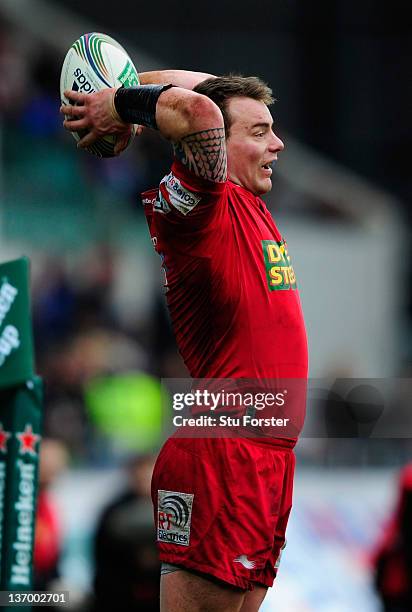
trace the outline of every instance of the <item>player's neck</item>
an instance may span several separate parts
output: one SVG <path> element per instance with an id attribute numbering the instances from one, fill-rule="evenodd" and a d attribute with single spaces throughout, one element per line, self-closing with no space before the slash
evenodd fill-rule
<path id="1" fill-rule="evenodd" d="M 234 185 L 237 187 L 241 188 L 243 190 L 248 194 L 254 197 L 259 198 L 260 198 L 260 195 L 258 194 L 253 193 L 251 190 L 244 186 L 237 180 L 234 178 L 229 177 L 229 181 Z"/>

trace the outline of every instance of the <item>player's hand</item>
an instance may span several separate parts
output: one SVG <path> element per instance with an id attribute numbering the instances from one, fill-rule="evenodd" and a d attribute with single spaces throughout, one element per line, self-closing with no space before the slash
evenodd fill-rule
<path id="1" fill-rule="evenodd" d="M 86 94 L 70 90 L 64 92 L 65 96 L 72 104 L 62 104 L 60 111 L 66 116 L 63 125 L 67 130 L 76 132 L 87 129 L 88 133 L 76 144 L 80 148 L 85 148 L 91 145 L 99 138 L 105 135 L 110 134 L 117 135 L 117 142 L 114 153 L 118 154 L 127 147 L 134 126 L 125 123 L 118 117 L 114 107 L 113 100 L 116 88 L 109 88 L 90 94 Z M 135 135 L 139 135 L 143 130 L 142 126 L 137 126 Z"/>

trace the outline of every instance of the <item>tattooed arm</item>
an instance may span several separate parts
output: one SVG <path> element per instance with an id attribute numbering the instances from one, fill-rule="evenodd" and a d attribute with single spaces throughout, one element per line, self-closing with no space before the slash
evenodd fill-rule
<path id="1" fill-rule="evenodd" d="M 159 130 L 167 138 L 172 141 L 176 158 L 180 160 L 187 168 L 197 176 L 215 182 L 225 182 L 227 169 L 225 135 L 223 117 L 218 106 L 207 97 L 179 87 L 173 87 L 162 94 L 157 102 L 156 119 Z"/>
<path id="2" fill-rule="evenodd" d="M 209 99 L 192 92 L 181 90 L 191 90 L 198 84 L 206 79 L 214 78 L 212 74 L 181 70 L 164 70 L 158 71 L 139 73 L 140 84 L 159 84 L 163 85 L 173 83 L 176 87 L 167 92 L 163 93 L 157 104 L 156 115 L 156 120 L 160 130 L 166 138 L 172 140 L 175 156 L 191 171 L 197 176 L 217 182 L 223 182 L 226 178 L 226 159 L 225 136 L 221 112 Z"/>
<path id="3" fill-rule="evenodd" d="M 205 79 L 214 78 L 210 74 L 180 70 L 166 70 L 138 74 L 141 84 L 164 84 L 173 83 L 176 87 L 162 94 L 157 106 L 156 119 L 160 131 L 173 142 L 174 154 L 185 166 L 197 176 L 216 182 L 222 182 L 226 180 L 226 157 L 225 134 L 222 114 L 219 109 L 212 101 L 205 97 L 182 89 L 191 90 Z"/>
<path id="4" fill-rule="evenodd" d="M 187 136 L 183 138 L 178 142 L 174 144 L 174 151 L 175 157 L 181 161 L 185 166 L 197 176 L 215 182 L 222 182 L 226 180 L 227 172 L 226 147 L 225 144 L 225 132 L 224 128 L 213 128 L 208 130 L 204 130 Z"/>

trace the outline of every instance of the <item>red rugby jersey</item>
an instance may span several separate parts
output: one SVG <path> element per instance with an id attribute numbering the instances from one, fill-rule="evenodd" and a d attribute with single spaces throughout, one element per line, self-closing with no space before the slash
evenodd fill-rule
<path id="1" fill-rule="evenodd" d="M 171 173 L 161 181 L 159 190 L 152 190 L 142 195 L 153 243 L 162 258 L 167 280 L 166 296 L 178 347 L 191 376 L 195 378 L 242 378 L 257 379 L 306 378 L 308 365 L 306 333 L 297 285 L 286 244 L 264 202 L 246 189 L 230 181 L 217 184 L 196 177 L 175 159 Z"/>

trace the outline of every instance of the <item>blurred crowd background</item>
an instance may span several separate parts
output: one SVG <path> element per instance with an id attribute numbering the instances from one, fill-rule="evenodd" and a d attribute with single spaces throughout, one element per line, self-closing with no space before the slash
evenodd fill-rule
<path id="1" fill-rule="evenodd" d="M 188 375 L 176 350 L 164 302 L 160 262 L 153 252 L 140 202 L 140 192 L 157 185 L 170 166 L 170 146 L 149 129 L 119 158 L 102 161 L 76 149 L 73 138 L 63 130 L 59 107 L 59 77 L 64 55 L 73 41 L 87 31 L 102 31 L 118 39 L 129 52 L 140 71 L 162 68 L 181 68 L 221 74 L 233 71 L 261 76 L 272 86 L 277 102 L 273 110 L 276 131 L 287 145 L 276 167 L 274 187 L 266 202 L 289 241 L 307 322 L 312 378 L 409 379 L 412 367 L 411 215 L 409 206 L 412 187 L 410 167 L 411 90 L 407 88 L 411 48 L 411 30 L 404 3 L 379 0 L 311 2 L 261 0 L 256 3 L 210 0 L 202 9 L 194 2 L 137 4 L 124 0 L 115 5 L 73 0 L 0 0 L 0 261 L 26 254 L 32 261 L 32 302 L 37 368 L 45 383 L 43 478 L 40 497 L 37 560 L 39 586 L 58 581 L 68 584 L 78 609 L 112 609 L 110 595 L 128 594 L 122 609 L 132 610 L 132 601 L 140 601 L 140 610 L 156 610 L 157 570 L 147 484 L 162 437 L 165 399 L 160 380 Z M 291 521 L 290 554 L 285 553 L 284 579 L 264 609 L 293 612 L 348 612 L 356 606 L 364 612 L 380 610 L 374 591 L 378 567 L 382 578 L 382 550 L 390 550 L 387 520 L 392 515 L 392 542 L 402 537 L 404 503 L 396 500 L 397 471 L 412 459 L 412 429 L 407 418 L 403 435 L 332 436 L 304 437 L 299 446 L 295 514 Z M 411 400 L 410 387 L 384 410 L 407 414 Z M 394 564 L 399 598 L 409 574 Z M 307 575 L 296 591 L 295 576 Z M 309 573 L 303 561 L 314 561 Z"/>

